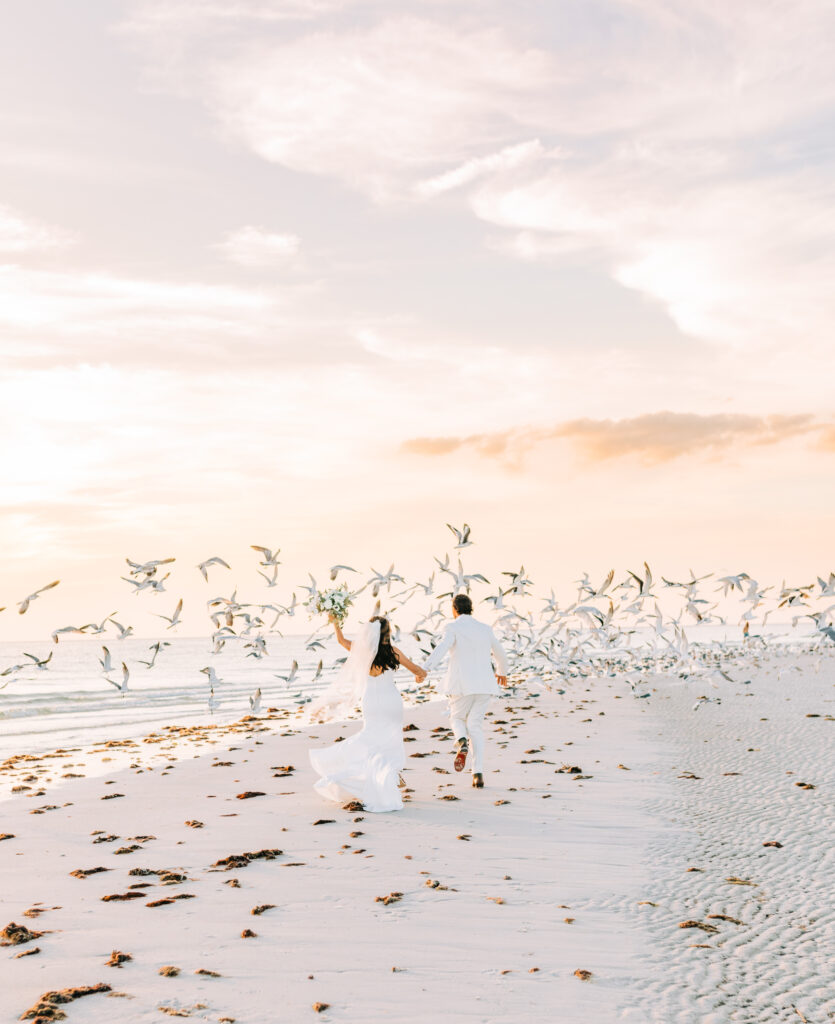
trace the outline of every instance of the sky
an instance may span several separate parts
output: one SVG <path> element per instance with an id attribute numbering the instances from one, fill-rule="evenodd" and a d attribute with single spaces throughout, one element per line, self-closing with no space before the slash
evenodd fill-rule
<path id="1" fill-rule="evenodd" d="M 828 42 L 835 30 L 832 0 L 569 0 L 364 2 L 360 0 L 90 0 L 18 3 L 0 7 L 0 437 L 0 638 L 36 634 L 128 604 L 124 559 L 179 558 L 177 588 L 195 609 L 208 594 L 193 564 L 214 554 L 234 562 L 228 586 L 257 587 L 253 543 L 282 548 L 285 591 L 336 561 L 425 575 L 449 546 L 448 522 L 474 527 L 468 565 L 491 576 L 524 562 L 544 592 L 591 572 L 648 561 L 665 573 L 744 570 L 774 582 L 830 572 L 835 482 L 832 326 L 835 303 L 835 81 Z M 63 583 L 19 619 L 13 603 L 57 576 Z"/>

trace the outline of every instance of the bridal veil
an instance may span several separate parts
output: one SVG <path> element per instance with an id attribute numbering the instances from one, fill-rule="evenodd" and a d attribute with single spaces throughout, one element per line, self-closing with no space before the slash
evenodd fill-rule
<path id="1" fill-rule="evenodd" d="M 371 667 L 378 650 L 380 635 L 380 621 L 364 624 L 352 642 L 351 649 L 346 660 L 339 671 L 335 679 L 313 703 L 310 710 L 310 721 L 320 723 L 337 720 L 345 718 L 361 703 L 368 683 Z"/>

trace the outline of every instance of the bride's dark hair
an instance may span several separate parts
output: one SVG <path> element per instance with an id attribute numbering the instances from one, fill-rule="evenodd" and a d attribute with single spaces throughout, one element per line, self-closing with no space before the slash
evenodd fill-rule
<path id="1" fill-rule="evenodd" d="M 391 628 L 388 620 L 381 616 L 373 616 L 369 622 L 380 622 L 380 634 L 378 648 L 371 667 L 380 669 L 381 671 L 396 670 L 400 664 L 399 659 L 391 644 Z"/>

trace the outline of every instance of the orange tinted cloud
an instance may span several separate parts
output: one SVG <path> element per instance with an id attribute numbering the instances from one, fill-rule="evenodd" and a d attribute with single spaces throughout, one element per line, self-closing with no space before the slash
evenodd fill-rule
<path id="1" fill-rule="evenodd" d="M 821 450 L 835 452 L 835 425 L 831 425 L 823 431 L 819 439 L 817 446 Z"/>
<path id="2" fill-rule="evenodd" d="M 583 418 L 567 421 L 548 428 L 528 428 L 488 434 L 438 438 L 415 438 L 404 443 L 403 452 L 424 455 L 446 455 L 462 449 L 474 450 L 480 454 L 505 458 L 514 463 L 535 445 L 551 440 L 565 439 L 574 443 L 589 460 L 597 461 L 634 455 L 646 463 L 659 463 L 690 454 L 717 454 L 741 445 L 775 444 L 794 436 L 825 428 L 809 414 L 760 416 L 733 413 L 713 414 L 680 413 L 662 411 L 619 420 Z M 830 427 L 824 447 L 835 449 L 835 427 Z"/>

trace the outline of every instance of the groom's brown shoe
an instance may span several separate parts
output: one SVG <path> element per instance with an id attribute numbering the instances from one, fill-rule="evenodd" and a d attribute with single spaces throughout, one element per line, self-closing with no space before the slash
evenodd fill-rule
<path id="1" fill-rule="evenodd" d="M 464 769 L 468 752 L 468 744 L 466 739 L 460 739 L 456 742 L 458 747 L 454 761 L 454 769 L 456 772 L 460 772 Z"/>
<path id="2" fill-rule="evenodd" d="M 484 782 L 482 773 L 474 773 L 472 779 L 472 784 L 473 788 L 484 788 Z"/>

